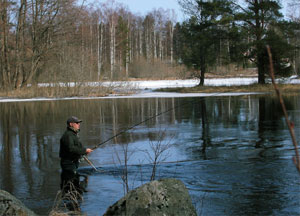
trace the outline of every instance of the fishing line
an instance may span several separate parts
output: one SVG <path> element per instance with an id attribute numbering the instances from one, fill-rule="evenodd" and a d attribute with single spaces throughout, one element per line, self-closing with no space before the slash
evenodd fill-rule
<path id="1" fill-rule="evenodd" d="M 199 101 L 193 100 L 194 101 L 189 101 L 182 104 L 177 105 L 170 108 L 157 114 L 146 119 L 145 120 L 135 124 L 120 132 L 106 140 L 105 141 L 98 144 L 94 147 L 91 149 L 94 150 L 98 148 L 106 143 L 122 134 L 123 134 L 140 125 L 148 121 L 166 113 L 176 109 L 180 107 L 182 107 L 188 104 L 193 104 Z M 225 92 L 220 92 L 209 96 L 211 97 L 218 96 L 216 95 L 222 94 Z M 206 97 L 202 96 L 204 97 L 200 97 L 200 101 L 201 100 Z"/>
<path id="2" fill-rule="evenodd" d="M 194 100 L 183 103 L 176 106 L 174 106 L 166 110 L 148 118 L 143 121 L 140 122 L 135 124 L 120 132 L 106 140 L 98 144 L 94 147 L 91 149 L 94 150 L 98 148 L 111 140 L 119 136 L 144 123 L 159 116 L 171 111 L 189 104 L 193 104 L 202 100 L 206 98 L 207 97 L 214 97 L 219 95 L 222 94 L 231 93 L 229 92 L 219 92 L 208 96 L 204 96 L 200 97 L 199 96 L 200 100 Z M 99 171 L 90 160 L 88 160 L 86 156 L 82 159 L 86 160 L 86 161 L 94 170 Z M 168 163 L 175 163 L 173 162 L 165 162 Z"/>
<path id="3" fill-rule="evenodd" d="M 116 165 L 114 164 L 104 164 L 109 166 L 103 166 L 95 167 L 95 166 L 90 164 L 91 166 L 91 168 L 86 168 L 79 171 L 83 172 L 82 171 L 84 172 L 87 171 L 91 173 L 94 171 L 97 173 L 105 174 L 106 173 L 111 174 L 116 172 L 114 169 L 117 167 L 115 166 L 112 167 L 108 165 Z M 198 160 L 193 160 L 187 159 L 187 160 L 169 161 L 162 161 L 158 163 L 156 163 L 157 168 L 158 167 L 161 165 L 176 164 L 192 162 L 196 162 Z M 142 164 L 134 164 L 126 165 L 129 167 L 139 167 L 152 166 L 155 164 L 153 163 L 146 163 Z M 121 164 L 120 168 L 122 166 Z M 91 163 L 90 161 L 89 163 Z M 123 166 L 125 166 L 124 164 Z"/>

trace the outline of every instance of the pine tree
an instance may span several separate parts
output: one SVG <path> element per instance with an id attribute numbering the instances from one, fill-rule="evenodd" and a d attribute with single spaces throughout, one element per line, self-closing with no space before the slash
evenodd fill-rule
<path id="1" fill-rule="evenodd" d="M 180 3 L 183 8 L 191 15 L 190 19 L 182 24 L 181 29 L 181 43 L 182 45 L 181 58 L 184 64 L 193 69 L 201 72 L 195 74 L 200 80 L 199 85 L 204 85 L 205 74 L 209 66 L 214 65 L 218 56 L 220 40 L 225 35 L 227 35 L 227 29 L 223 27 L 232 21 L 231 1 L 217 0 L 208 1 L 202 0 L 181 0 Z"/>
<path id="2" fill-rule="evenodd" d="M 243 22 L 243 28 L 248 32 L 249 40 L 247 40 L 248 46 L 247 58 L 253 59 L 258 69 L 258 84 L 265 84 L 265 75 L 268 71 L 268 63 L 266 53 L 266 47 L 267 43 L 274 42 L 281 39 L 278 36 L 275 40 L 270 38 L 271 34 L 270 30 L 272 25 L 274 25 L 279 21 L 282 16 L 280 12 L 281 7 L 277 0 L 244 0 L 248 7 L 244 8 L 239 5 L 235 5 L 239 11 L 236 15 L 236 19 Z M 272 47 L 273 44 L 268 44 Z M 275 33 L 274 30 L 272 33 Z"/>

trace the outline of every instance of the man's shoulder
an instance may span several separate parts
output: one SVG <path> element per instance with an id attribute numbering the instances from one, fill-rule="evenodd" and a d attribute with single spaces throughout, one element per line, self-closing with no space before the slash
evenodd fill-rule
<path id="1" fill-rule="evenodd" d="M 71 130 L 67 129 L 66 129 L 61 138 L 62 139 L 66 137 L 73 136 L 74 136 L 74 134 Z"/>

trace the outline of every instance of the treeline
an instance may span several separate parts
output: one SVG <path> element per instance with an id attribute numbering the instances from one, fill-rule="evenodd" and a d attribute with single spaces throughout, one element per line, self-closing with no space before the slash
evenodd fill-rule
<path id="1" fill-rule="evenodd" d="M 300 57 L 299 53 L 300 43 L 299 39 L 300 35 L 299 17 L 291 16 L 291 19 L 286 20 L 281 13 L 281 2 L 276 0 L 247 0 L 243 1 L 207 0 L 179 0 L 180 4 L 190 18 L 186 21 L 176 27 L 179 45 L 180 48 L 178 52 L 184 64 L 195 69 L 200 79 L 200 86 L 204 83 L 205 74 L 210 68 L 223 65 L 234 64 L 245 68 L 250 67 L 256 67 L 258 72 L 258 83 L 265 84 L 265 76 L 269 71 L 269 60 L 266 47 L 270 46 L 273 58 L 273 62 L 277 75 L 287 76 L 293 73 L 300 73 Z M 300 9 L 300 2 L 296 0 L 288 5 L 296 11 Z"/>
<path id="2" fill-rule="evenodd" d="M 116 3 L 112 0 L 102 3 L 97 2 L 92 5 L 79 5 L 79 1 L 69 0 L 60 1 L 56 0 L 21 0 L 17 1 L 9 0 L 0 0 L 0 45 L 1 49 L 0 62 L 0 83 L 2 88 L 19 88 L 35 82 L 78 81 L 109 79 L 122 79 L 130 77 L 149 77 L 154 76 L 161 77 L 162 73 L 158 67 L 166 68 L 165 64 L 171 65 L 174 63 L 173 40 L 174 26 L 176 22 L 174 11 L 160 9 L 153 10 L 144 16 L 134 15 L 123 5 Z M 156 70 L 152 69 L 157 66 Z"/>
<path id="3" fill-rule="evenodd" d="M 111 0 L 101 4 L 97 1 L 93 4 L 85 5 L 76 0 L 0 0 L 0 89 L 18 89 L 39 82 L 93 81 L 106 79 L 151 78 L 177 77 L 179 65 L 185 65 L 203 81 L 205 72 L 230 64 L 245 68 L 252 67 L 265 68 L 258 57 L 258 49 L 262 50 L 267 41 L 280 41 L 280 47 L 283 52 L 273 50 L 277 62 L 286 61 L 286 66 L 280 68 L 299 73 L 299 30 L 296 30 L 300 20 L 286 21 L 279 16 L 279 4 L 275 1 L 247 1 L 247 7 L 243 8 L 232 1 L 217 0 L 211 1 L 181 0 L 180 4 L 190 18 L 183 22 L 177 22 L 175 12 L 170 10 L 155 9 L 142 16 L 131 12 L 123 5 Z M 277 7 L 270 11 L 268 6 L 262 4 L 265 2 L 271 2 Z M 259 80 L 264 80 L 262 75 Z"/>

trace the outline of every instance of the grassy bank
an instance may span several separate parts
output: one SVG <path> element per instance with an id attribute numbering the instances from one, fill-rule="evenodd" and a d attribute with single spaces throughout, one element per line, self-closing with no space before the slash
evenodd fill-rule
<path id="1" fill-rule="evenodd" d="M 5 91 L 1 91 L 0 93 L 0 97 L 9 98 L 18 98 L 22 99 L 27 98 L 53 98 L 74 97 L 97 97 L 106 96 L 110 94 L 114 93 L 112 88 L 108 87 L 92 87 L 88 86 L 68 87 L 61 87 L 57 86 L 53 87 L 42 87 L 32 86 L 34 87 L 29 87 L 15 90 Z"/>
<path id="2" fill-rule="evenodd" d="M 259 84 L 253 84 L 251 85 L 229 86 L 200 86 L 184 88 L 170 88 L 158 89 L 157 91 L 167 92 L 188 93 L 201 93 L 230 92 L 252 92 L 271 93 L 275 93 L 274 88 L 272 84 L 267 84 L 263 85 Z M 292 93 L 300 93 L 300 85 L 296 84 L 278 84 L 278 86 L 280 90 L 283 94 Z"/>
<path id="3" fill-rule="evenodd" d="M 118 95 L 129 95 L 134 93 L 133 87 L 129 85 L 123 86 L 116 93 L 113 87 L 109 87 L 99 86 L 95 87 L 87 86 L 83 86 L 71 87 L 63 87 L 59 86 L 49 87 L 40 87 L 34 86 L 17 90 L 5 91 L 0 91 L 0 97 L 7 98 L 17 98 L 21 99 L 30 98 L 52 98 L 75 97 L 102 97 L 118 93 Z M 262 85 L 256 84 L 251 85 L 231 86 L 199 86 L 193 87 L 173 88 L 169 88 L 159 89 L 155 91 L 166 92 L 189 93 L 205 93 L 238 92 L 254 92 L 271 93 L 275 93 L 273 85 L 269 84 Z M 300 84 L 279 84 L 278 86 L 280 90 L 283 94 L 300 93 Z"/>

